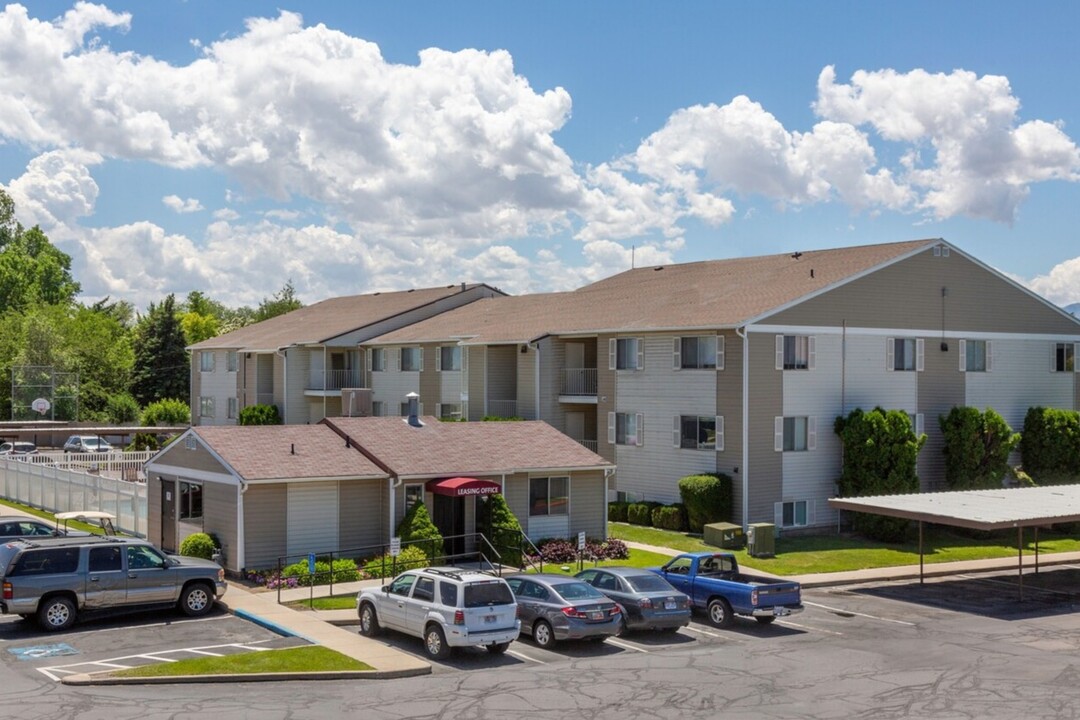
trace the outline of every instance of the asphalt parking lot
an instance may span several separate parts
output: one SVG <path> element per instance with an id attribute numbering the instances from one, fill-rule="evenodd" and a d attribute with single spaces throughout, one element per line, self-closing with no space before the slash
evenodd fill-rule
<path id="1" fill-rule="evenodd" d="M 130 667 L 202 656 L 223 655 L 308 644 L 303 639 L 282 637 L 249 621 L 237 618 L 217 608 L 204 618 L 187 618 L 170 609 L 85 618 L 66 632 L 46 633 L 33 622 L 9 615 L 0 616 L 0 662 L 10 671 L 22 674 L 38 674 L 55 681 L 66 675 Z"/>

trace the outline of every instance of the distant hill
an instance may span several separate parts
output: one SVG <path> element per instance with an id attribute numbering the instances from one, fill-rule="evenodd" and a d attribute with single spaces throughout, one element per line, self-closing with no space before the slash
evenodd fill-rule
<path id="1" fill-rule="evenodd" d="M 1079 302 L 1063 307 L 1066 311 L 1080 318 L 1080 302 Z"/>

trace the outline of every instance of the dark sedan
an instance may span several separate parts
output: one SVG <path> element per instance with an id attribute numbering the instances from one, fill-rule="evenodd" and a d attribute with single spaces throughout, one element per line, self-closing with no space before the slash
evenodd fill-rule
<path id="1" fill-rule="evenodd" d="M 622 611 L 625 630 L 653 629 L 672 632 L 689 624 L 691 617 L 691 609 L 689 598 L 661 577 L 644 569 L 625 567 L 589 568 L 577 574 L 577 578 L 588 583 L 605 595 L 618 603 Z"/>
<path id="2" fill-rule="evenodd" d="M 520 574 L 506 578 L 517 600 L 522 633 L 531 635 L 535 643 L 542 648 L 550 648 L 557 640 L 578 639 L 592 639 L 600 641 L 619 632 L 622 622 L 618 605 L 590 585 L 574 578 L 555 574 Z"/>

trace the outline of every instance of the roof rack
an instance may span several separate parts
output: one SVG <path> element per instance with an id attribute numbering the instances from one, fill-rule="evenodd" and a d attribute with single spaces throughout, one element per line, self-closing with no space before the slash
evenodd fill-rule
<path id="1" fill-rule="evenodd" d="M 469 570 L 463 569 L 439 568 L 425 568 L 426 572 L 459 580 L 461 580 L 461 574 L 465 572 L 469 572 Z"/>

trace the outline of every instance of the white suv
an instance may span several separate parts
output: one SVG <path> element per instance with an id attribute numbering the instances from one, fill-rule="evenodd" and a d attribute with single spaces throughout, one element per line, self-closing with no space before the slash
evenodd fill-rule
<path id="1" fill-rule="evenodd" d="M 484 647 L 492 654 L 502 654 L 519 635 L 520 623 L 517 617 L 517 603 L 506 580 L 476 571 L 447 567 L 421 569 L 404 572 L 386 585 L 361 591 L 356 599 L 361 634 L 371 637 L 388 628 L 422 638 L 428 655 L 436 659 L 446 659 L 454 647 Z"/>

